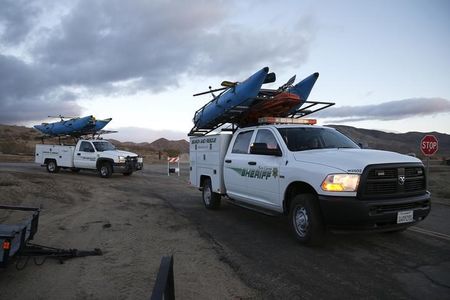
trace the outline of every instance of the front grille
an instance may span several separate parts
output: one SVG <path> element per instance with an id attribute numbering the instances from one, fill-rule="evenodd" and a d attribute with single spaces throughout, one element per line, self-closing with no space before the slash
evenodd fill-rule
<path id="1" fill-rule="evenodd" d="M 380 179 L 397 178 L 397 169 L 391 169 L 371 169 L 368 174 L 368 179 Z"/>
<path id="2" fill-rule="evenodd" d="M 391 194 L 396 192 L 397 190 L 397 185 L 396 181 L 394 182 L 369 182 L 366 187 L 366 193 L 369 194 L 374 194 L 378 195 L 383 194 Z"/>
<path id="3" fill-rule="evenodd" d="M 395 198 L 422 194 L 426 192 L 426 184 L 425 171 L 422 165 L 414 164 L 388 164 L 384 165 L 370 165 L 365 169 L 361 178 L 361 183 L 358 192 L 358 197 L 363 199 L 368 198 Z"/>

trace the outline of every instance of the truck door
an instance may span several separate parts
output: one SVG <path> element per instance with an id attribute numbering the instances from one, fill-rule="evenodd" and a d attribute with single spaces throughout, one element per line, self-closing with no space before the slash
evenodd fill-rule
<path id="1" fill-rule="evenodd" d="M 250 167 L 249 162 L 249 150 L 250 142 L 255 130 L 241 131 L 232 142 L 225 157 L 224 166 L 224 178 L 227 194 L 232 198 L 237 200 L 246 201 L 250 199 L 247 187 L 248 177 L 248 172 Z"/>
<path id="2" fill-rule="evenodd" d="M 251 191 L 251 197 L 255 204 L 271 209 L 279 210 L 282 206 L 281 202 L 280 191 L 279 173 L 280 167 L 283 161 L 283 158 L 279 156 L 267 154 L 249 154 L 247 159 L 250 162 L 254 163 L 248 178 L 248 190 Z M 277 141 L 276 137 L 270 129 L 258 129 L 253 143 L 265 144 L 268 149 L 275 150 L 281 150 L 279 141 Z"/>
<path id="3" fill-rule="evenodd" d="M 80 145 L 79 146 L 75 151 L 74 160 L 74 166 L 77 168 L 94 169 L 96 168 L 96 164 L 97 154 L 91 142 L 87 141 L 81 141 Z"/>

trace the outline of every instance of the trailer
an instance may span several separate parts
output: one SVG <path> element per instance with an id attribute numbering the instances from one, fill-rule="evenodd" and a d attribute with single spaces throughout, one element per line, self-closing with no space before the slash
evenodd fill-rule
<path id="1" fill-rule="evenodd" d="M 28 241 L 32 240 L 36 232 L 37 232 L 40 209 L 39 208 L 29 207 L 13 206 L 1 205 L 0 208 L 4 215 L 14 216 L 9 222 L 5 216 L 0 225 L 0 242 L 1 246 L 0 251 L 0 267 L 6 267 L 10 259 L 20 251 L 24 249 Z M 16 222 L 18 223 L 7 224 L 11 222 Z"/>
<path id="2" fill-rule="evenodd" d="M 16 258 L 16 268 L 20 270 L 26 267 L 30 257 L 39 257 L 43 258 L 40 262 L 34 261 L 35 264 L 40 265 L 44 263 L 47 258 L 53 258 L 62 263 L 67 259 L 87 256 L 102 255 L 102 251 L 97 248 L 91 251 L 81 251 L 77 249 L 64 249 L 45 246 L 31 243 L 37 231 L 40 212 L 40 208 L 31 207 L 0 205 L 0 268 L 6 268 L 9 263 Z M 21 262 L 22 256 L 26 258 Z"/>

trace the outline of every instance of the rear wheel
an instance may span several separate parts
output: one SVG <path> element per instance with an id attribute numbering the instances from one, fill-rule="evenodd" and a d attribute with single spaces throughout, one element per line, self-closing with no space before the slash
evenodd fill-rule
<path id="1" fill-rule="evenodd" d="M 289 222 L 292 230 L 297 240 L 303 244 L 310 245 L 316 245 L 322 243 L 325 233 L 325 231 L 317 199 L 318 198 L 311 194 L 299 194 L 294 197 L 290 205 Z"/>
<path id="2" fill-rule="evenodd" d="M 221 200 L 221 195 L 213 192 L 212 189 L 211 184 L 211 180 L 208 178 L 203 181 L 202 190 L 202 199 L 204 204 L 207 209 L 211 209 L 213 210 L 218 209 L 220 208 Z"/>
<path id="3" fill-rule="evenodd" d="M 100 177 L 105 178 L 109 178 L 112 174 L 112 167 L 110 163 L 106 162 L 105 162 L 101 164 L 99 170 L 98 169 Z"/>
<path id="4" fill-rule="evenodd" d="M 49 162 L 48 160 L 46 167 L 48 172 L 51 173 L 55 173 L 59 172 L 60 168 L 59 166 L 58 168 L 56 161 L 54 160 L 50 160 Z"/>

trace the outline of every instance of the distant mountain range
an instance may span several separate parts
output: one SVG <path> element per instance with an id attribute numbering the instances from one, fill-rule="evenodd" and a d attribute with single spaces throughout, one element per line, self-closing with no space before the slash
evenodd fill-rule
<path id="1" fill-rule="evenodd" d="M 9 154 L 19 154 L 34 155 L 35 144 L 42 142 L 40 138 L 41 134 L 34 129 L 22 126 L 0 125 L 0 153 Z M 168 140 L 164 138 L 160 138 L 150 143 L 146 142 L 140 143 L 126 142 L 122 142 L 112 139 L 108 139 L 117 147 L 122 149 L 136 152 L 140 154 L 142 153 L 157 152 L 168 152 L 189 153 L 189 142 L 183 139 L 179 140 Z M 52 139 L 46 139 L 46 143 L 60 143 L 56 137 Z M 69 139 L 64 141 L 64 143 L 73 143 L 73 141 Z"/>
<path id="2" fill-rule="evenodd" d="M 355 141 L 363 144 L 363 146 L 373 149 L 378 149 L 392 151 L 402 153 L 414 153 L 419 157 L 423 156 L 419 147 L 421 139 L 427 134 L 433 134 L 439 140 L 439 149 L 435 156 L 438 157 L 443 157 L 450 158 L 450 135 L 437 132 L 424 133 L 420 132 L 396 133 L 388 133 L 383 131 L 364 129 L 341 125 L 326 125 L 332 127 L 351 138 Z"/>
<path id="3" fill-rule="evenodd" d="M 399 133 L 389 133 L 377 130 L 364 129 L 340 125 L 327 125 L 335 128 L 351 138 L 355 141 L 361 143 L 366 147 L 373 149 L 379 149 L 393 151 L 401 153 L 415 153 L 418 157 L 422 157 L 419 147 L 420 141 L 426 133 L 417 132 Z M 40 142 L 40 135 L 36 130 L 27 127 L 19 126 L 0 125 L 0 153 L 11 154 L 24 154 L 33 155 L 35 144 Z M 144 142 L 143 143 L 121 142 L 117 140 L 110 139 L 117 147 L 139 153 L 156 153 L 160 151 L 164 153 L 174 152 L 185 153 L 189 153 L 189 144 L 185 139 L 173 140 L 169 140 L 165 138 L 160 138 L 150 143 Z M 439 139 L 439 149 L 434 158 L 450 158 L 450 135 L 436 132 L 431 132 Z M 54 139 L 53 142 L 58 144 L 58 139 Z"/>

